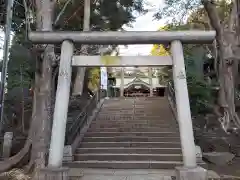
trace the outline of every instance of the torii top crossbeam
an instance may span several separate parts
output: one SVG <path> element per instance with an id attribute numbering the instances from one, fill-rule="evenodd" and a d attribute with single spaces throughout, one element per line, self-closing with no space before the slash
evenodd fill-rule
<path id="1" fill-rule="evenodd" d="M 136 32 L 132 31 L 125 32 L 119 31 L 97 32 L 90 32 L 74 31 L 68 32 L 64 31 L 54 32 L 45 32 L 41 31 L 29 32 L 29 40 L 34 43 L 43 44 L 57 44 L 61 43 L 65 40 L 69 40 L 75 43 L 84 44 L 103 44 L 101 45 L 108 44 L 106 45 L 115 44 L 119 45 L 124 44 L 160 44 L 169 43 L 173 41 L 178 40 L 183 43 L 194 44 L 205 44 L 212 43 L 216 35 L 216 31 L 198 31 L 192 30 L 190 31 L 149 31 L 139 32 L 141 31 Z"/>

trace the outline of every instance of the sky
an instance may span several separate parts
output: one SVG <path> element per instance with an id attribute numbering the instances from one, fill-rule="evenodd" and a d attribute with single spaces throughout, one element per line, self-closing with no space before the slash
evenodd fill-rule
<path id="1" fill-rule="evenodd" d="M 125 30 L 130 31 L 155 31 L 164 25 L 164 20 L 159 21 L 155 20 L 153 20 L 153 16 L 158 10 L 161 5 L 163 5 L 163 0 L 147 0 L 148 4 L 152 5 L 150 6 L 146 6 L 146 8 L 152 9 L 148 13 L 142 16 L 138 17 L 134 23 L 132 24 L 133 26 L 132 28 L 128 27 L 124 27 Z M 149 55 L 152 47 L 152 45 L 129 45 L 127 48 L 123 46 L 120 46 L 120 55 L 128 56 L 141 55 Z"/>
<path id="2" fill-rule="evenodd" d="M 147 3 L 146 8 L 151 10 L 147 13 L 145 15 L 139 16 L 136 20 L 132 25 L 132 28 L 124 26 L 124 29 L 128 31 L 156 31 L 160 27 L 164 25 L 164 20 L 161 21 L 153 20 L 153 15 L 157 12 L 158 8 L 162 5 L 164 0 L 146 0 Z M 150 51 L 151 51 L 152 45 L 128 45 L 127 48 L 124 46 L 120 46 L 120 55 L 128 56 L 141 55 L 149 55 Z M 3 43 L 3 39 L 4 37 L 3 32 L 0 32 L 0 60 L 2 60 L 3 53 L 2 51 Z"/>

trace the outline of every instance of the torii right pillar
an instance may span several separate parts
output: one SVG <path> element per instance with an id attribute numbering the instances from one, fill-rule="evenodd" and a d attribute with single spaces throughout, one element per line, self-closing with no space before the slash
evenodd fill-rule
<path id="1" fill-rule="evenodd" d="M 187 84 L 185 67 L 183 51 L 183 47 L 181 41 L 176 40 L 171 43 L 171 51 L 173 63 L 173 74 L 175 94 L 177 110 L 177 117 L 178 121 L 181 140 L 184 167 L 176 167 L 176 172 L 177 180 L 206 180 L 207 176 L 207 171 L 201 167 L 197 166 L 196 157 L 196 152 L 194 138 L 192 122 L 190 108 L 189 98 Z"/>

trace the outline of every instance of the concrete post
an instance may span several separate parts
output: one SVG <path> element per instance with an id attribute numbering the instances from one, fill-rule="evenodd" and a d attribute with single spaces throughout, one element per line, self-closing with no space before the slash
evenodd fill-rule
<path id="1" fill-rule="evenodd" d="M 2 151 L 2 155 L 4 159 L 9 158 L 11 154 L 12 143 L 13 137 L 13 132 L 6 132 L 4 135 L 3 147 Z"/>
<path id="2" fill-rule="evenodd" d="M 152 75 L 152 69 L 150 66 L 148 69 L 149 74 L 149 78 L 150 90 L 150 97 L 154 96 L 153 95 L 153 88 Z"/>
<path id="3" fill-rule="evenodd" d="M 123 97 L 124 95 L 124 69 L 122 66 L 121 71 L 121 78 L 120 91 L 120 96 Z"/>
<path id="4" fill-rule="evenodd" d="M 56 99 L 54 113 L 52 131 L 50 148 L 49 157 L 49 167 L 55 167 L 53 168 L 61 167 L 63 158 L 64 143 L 65 139 L 65 134 L 67 118 L 69 100 L 70 88 L 72 69 L 71 65 L 71 61 L 72 59 L 74 46 L 73 45 L 70 41 L 64 41 L 62 44 L 61 50 L 61 54 L 59 70 L 58 82 L 56 95 Z"/>
<path id="5" fill-rule="evenodd" d="M 49 168 L 50 167 L 46 168 L 40 169 L 40 172 L 36 175 L 39 176 L 34 179 L 39 180 L 70 180 L 69 175 L 69 173 L 70 169 L 68 168 L 63 167 L 57 168 L 51 167 Z"/>
<path id="6" fill-rule="evenodd" d="M 185 67 L 182 43 L 179 41 L 173 41 L 171 44 L 171 51 L 173 62 L 173 75 L 175 92 L 177 111 L 177 117 L 179 126 L 181 142 L 182 150 L 183 155 L 184 167 L 188 168 L 192 168 L 197 166 L 196 159 L 195 146 L 193 132 L 193 128 L 192 124 L 190 108 L 188 92 L 187 85 Z"/>

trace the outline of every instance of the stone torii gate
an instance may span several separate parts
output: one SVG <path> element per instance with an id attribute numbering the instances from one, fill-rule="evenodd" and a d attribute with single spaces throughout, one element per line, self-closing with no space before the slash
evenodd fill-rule
<path id="1" fill-rule="evenodd" d="M 118 67 L 141 66 L 145 67 L 164 66 L 173 66 L 173 75 L 176 99 L 177 115 L 177 119 L 179 127 L 184 166 L 176 168 L 177 170 L 177 179 L 201 180 L 206 179 L 207 175 L 206 170 L 197 166 L 196 159 L 192 122 L 190 108 L 184 60 L 182 43 L 197 44 L 203 44 L 212 43 L 216 35 L 215 31 L 182 31 L 138 32 L 134 32 L 129 32 L 29 32 L 29 40 L 36 44 L 58 44 L 62 43 L 58 82 L 54 115 L 49 158 L 49 167 L 54 168 L 60 168 L 62 164 L 65 133 L 68 109 L 71 76 L 72 72 L 72 66 L 92 67 L 101 66 Z M 123 45 L 128 44 L 171 44 L 171 56 L 151 56 L 135 58 L 133 61 L 131 57 L 116 57 L 110 61 L 107 62 L 99 56 L 73 56 L 74 44 L 100 44 L 104 45 L 115 44 Z"/>

